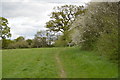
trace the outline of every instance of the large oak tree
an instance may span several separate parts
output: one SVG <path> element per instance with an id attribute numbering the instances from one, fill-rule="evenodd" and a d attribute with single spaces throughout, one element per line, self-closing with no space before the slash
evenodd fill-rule
<path id="1" fill-rule="evenodd" d="M 70 26 L 74 20 L 75 20 L 76 16 L 81 14 L 81 16 L 84 12 L 85 11 L 83 6 L 69 5 L 63 5 L 65 6 L 60 6 L 59 8 L 59 6 L 54 8 L 54 10 L 51 14 L 51 18 L 50 16 L 51 20 L 50 21 L 46 23 L 46 27 L 50 29 L 52 31 L 54 31 L 59 32 L 59 31 L 63 33 L 69 30 L 70 28 Z"/>

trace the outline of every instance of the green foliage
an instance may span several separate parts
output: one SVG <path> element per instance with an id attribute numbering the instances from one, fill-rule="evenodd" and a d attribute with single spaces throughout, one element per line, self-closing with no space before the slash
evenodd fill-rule
<path id="1" fill-rule="evenodd" d="M 95 43 L 97 39 L 97 36 L 95 36 L 96 34 L 96 32 L 91 31 L 93 32 L 91 32 L 87 31 L 83 33 L 83 40 L 85 40 L 81 45 L 81 49 L 86 50 L 93 50 L 96 43 Z"/>
<path id="2" fill-rule="evenodd" d="M 28 43 L 29 47 L 32 47 L 33 41 L 32 39 L 27 39 L 26 42 Z"/>
<path id="3" fill-rule="evenodd" d="M 71 41 L 70 32 L 68 31 L 67 30 L 64 34 L 64 35 L 59 36 L 58 40 L 56 40 L 54 45 L 58 47 L 65 47 L 69 45 L 67 44 L 72 42 Z"/>
<path id="4" fill-rule="evenodd" d="M 22 36 L 20 36 L 16 39 L 15 40 L 16 42 L 23 41 L 26 39 Z"/>
<path id="5" fill-rule="evenodd" d="M 103 9 L 105 9 L 106 11 L 104 14 L 104 15 L 101 16 L 102 20 L 101 22 L 103 27 L 102 26 L 100 37 L 98 39 L 97 44 L 96 46 L 100 54 L 107 57 L 109 59 L 115 62 L 118 62 L 118 3 L 105 3 L 103 4 L 105 5 L 101 4 L 102 7 L 102 5 L 105 6 Z M 107 8 L 107 11 L 106 9 L 104 8 Z"/>
<path id="6" fill-rule="evenodd" d="M 53 20 L 50 20 L 50 21 L 46 23 L 46 27 L 53 31 L 55 31 L 59 32 L 60 31 L 64 33 L 64 32 L 69 30 L 70 28 L 71 23 L 75 20 L 76 16 L 81 14 L 84 13 L 84 7 L 83 6 L 69 5 L 63 5 L 65 6 L 60 6 L 59 8 L 59 6 L 54 8 L 54 13 L 53 11 L 50 18 Z"/>
<path id="7" fill-rule="evenodd" d="M 53 46 L 52 42 L 54 42 L 57 38 L 58 40 L 58 35 L 56 35 L 54 31 L 48 30 L 46 30 L 46 37 L 47 43 L 49 47 L 51 46 L 52 47 Z"/>
<path id="8" fill-rule="evenodd" d="M 2 49 L 2 40 L 0 40 L 0 49 Z"/>
<path id="9" fill-rule="evenodd" d="M 99 51 L 100 55 L 104 56 L 111 60 L 115 62 L 118 62 L 118 34 L 116 33 L 109 33 L 111 34 L 103 33 L 105 34 L 101 34 L 101 36 L 97 42 L 97 50 Z"/>
<path id="10" fill-rule="evenodd" d="M 60 36 L 56 42 L 55 40 L 55 46 L 67 46 L 69 42 L 71 42 L 70 38 L 67 36 L 71 36 L 67 34 L 69 34 L 69 32 L 70 26 L 76 18 L 76 16 L 84 14 L 85 10 L 83 6 L 69 5 L 63 5 L 65 6 L 60 6 L 59 8 L 59 6 L 54 8 L 54 11 L 52 13 L 50 18 L 52 19 L 50 21 L 46 23 L 46 27 L 49 28 L 50 31 L 55 31 L 57 33 L 58 32 L 62 32 L 62 36 Z"/>
<path id="11" fill-rule="evenodd" d="M 8 48 L 11 49 L 24 48 L 28 48 L 29 46 L 27 42 L 25 41 L 18 41 L 20 42 L 15 42 L 8 45 Z"/>
<path id="12" fill-rule="evenodd" d="M 44 37 L 40 38 L 42 37 L 35 37 L 33 41 L 33 47 L 38 47 L 36 48 L 45 47 L 47 46 L 46 38 Z"/>
<path id="13" fill-rule="evenodd" d="M 8 28 L 8 20 L 6 18 L 2 17 L 0 17 L 0 38 L 4 39 L 7 38 L 11 37 L 10 28 L 9 26 Z"/>
<path id="14" fill-rule="evenodd" d="M 9 42 L 11 43 L 7 45 L 7 48 L 10 49 L 23 48 L 28 48 L 29 46 L 24 37 L 22 36 L 19 37 L 14 40 L 10 40 L 13 42 Z"/>
<path id="15" fill-rule="evenodd" d="M 66 36 L 62 35 L 63 36 L 60 36 L 58 40 L 56 40 L 54 45 L 57 47 L 66 47 L 67 45 Z"/>
<path id="16" fill-rule="evenodd" d="M 102 2 L 98 3 L 96 2 L 92 2 L 88 4 L 86 8 L 87 9 L 84 15 L 82 16 L 78 16 L 76 20 L 73 24 L 72 26 L 75 32 L 74 33 L 72 37 L 73 37 L 72 40 L 76 43 L 78 44 L 76 45 L 80 45 L 82 49 L 87 50 L 95 50 L 93 49 L 100 51 L 98 52 L 105 56 L 109 58 L 109 59 L 116 60 L 117 60 L 117 55 L 118 51 L 117 49 L 118 39 L 117 41 L 118 35 L 118 3 L 116 2 L 110 2 L 112 3 L 106 2 Z M 113 46 L 112 42 L 116 43 Z"/>
<path id="17" fill-rule="evenodd" d="M 38 47 L 36 48 L 45 47 L 47 46 L 46 34 L 46 31 L 38 31 L 35 36 L 35 37 L 33 41 L 33 47 Z"/>
<path id="18" fill-rule="evenodd" d="M 13 44 L 13 41 L 8 39 L 4 39 L 0 40 L 2 41 L 2 49 L 4 49 L 8 48 L 8 47 L 12 42 Z"/>
<path id="19" fill-rule="evenodd" d="M 117 3 L 110 3 L 106 2 L 102 3 L 103 2 L 99 3 L 92 3 L 88 5 L 88 10 L 85 15 L 85 19 L 88 19 L 86 20 L 85 21 L 86 29 L 84 33 L 83 32 L 83 38 L 85 41 L 85 43 L 83 44 L 90 43 L 89 47 L 88 45 L 88 50 L 89 48 L 94 49 L 94 48 L 93 46 L 97 46 L 92 44 L 97 44 L 96 43 L 96 42 L 103 33 L 108 33 L 108 34 L 112 32 L 113 29 L 118 30 L 116 29 L 117 27 L 117 22 L 118 24 L 117 20 L 118 21 L 117 17 L 118 15 L 118 10 L 117 12 L 118 7 Z M 87 34 L 87 36 L 85 35 L 84 34 Z M 90 45 L 94 45 L 92 46 Z"/>

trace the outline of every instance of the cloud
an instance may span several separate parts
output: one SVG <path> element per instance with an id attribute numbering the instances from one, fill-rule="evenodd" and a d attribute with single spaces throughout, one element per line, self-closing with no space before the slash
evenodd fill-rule
<path id="1" fill-rule="evenodd" d="M 49 2 L 54 3 L 69 3 L 70 2 L 72 3 L 75 2 L 73 3 L 78 2 L 89 2 L 91 0 L 2 0 L 2 2 L 47 2 L 51 3 Z"/>
<path id="2" fill-rule="evenodd" d="M 23 36 L 27 38 L 33 38 L 35 34 L 38 30 L 45 30 L 46 28 L 44 27 L 46 22 L 49 21 L 50 17 L 49 19 L 49 14 L 52 12 L 53 8 L 53 7 L 62 5 L 67 4 L 72 4 L 81 5 L 81 3 L 73 3 L 73 0 L 62 0 L 64 1 L 60 0 L 2 0 L 2 5 L 0 3 L 0 6 L 2 6 L 2 12 L 1 10 L 0 13 L 2 13 L 2 16 L 8 19 L 9 23 L 9 25 L 11 29 L 12 36 L 11 39 L 14 39 L 18 37 L 19 36 Z M 79 0 L 75 0 L 77 1 Z"/>
<path id="3" fill-rule="evenodd" d="M 3 15 L 2 16 L 8 19 L 10 28 L 11 28 L 12 38 L 13 39 L 18 37 L 19 36 L 23 36 L 27 38 L 31 38 L 29 37 L 33 38 L 35 34 L 38 30 L 43 30 L 46 28 L 44 27 L 46 22 L 49 21 L 49 16 L 47 16 L 51 13 L 52 9 L 56 4 L 45 3 L 47 4 L 47 6 L 41 3 L 33 3 L 29 4 L 27 3 L 23 3 L 13 2 L 15 3 L 4 2 L 2 5 L 2 10 L 3 8 L 2 13 Z"/>

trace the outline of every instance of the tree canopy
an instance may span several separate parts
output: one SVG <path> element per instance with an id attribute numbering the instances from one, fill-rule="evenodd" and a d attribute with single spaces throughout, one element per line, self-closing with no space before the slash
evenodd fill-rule
<path id="1" fill-rule="evenodd" d="M 50 21 L 46 23 L 46 27 L 53 31 L 55 31 L 59 32 L 59 31 L 63 33 L 69 30 L 70 28 L 70 26 L 75 19 L 77 15 L 83 14 L 84 12 L 85 11 L 83 6 L 69 5 L 63 5 L 65 6 L 60 6 L 59 8 L 59 6 L 54 8 L 54 11 L 52 12 L 50 18 L 52 19 Z"/>
<path id="2" fill-rule="evenodd" d="M 4 39 L 7 38 L 11 37 L 10 28 L 9 26 L 8 28 L 8 20 L 6 18 L 2 17 L 0 17 L 0 38 Z"/>

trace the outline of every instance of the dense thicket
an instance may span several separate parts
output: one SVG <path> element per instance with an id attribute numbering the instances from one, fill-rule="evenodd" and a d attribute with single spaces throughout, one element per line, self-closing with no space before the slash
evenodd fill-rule
<path id="1" fill-rule="evenodd" d="M 96 50 L 103 56 L 105 56 L 109 58 L 109 59 L 116 60 L 118 59 L 118 3 L 116 2 L 102 2 L 100 3 L 91 3 L 87 5 L 87 11 L 86 11 L 84 16 L 79 16 L 74 23 L 72 27 L 73 27 L 74 34 L 72 34 L 72 38 L 73 42 L 80 46 L 81 46 L 82 49 L 87 50 Z"/>

